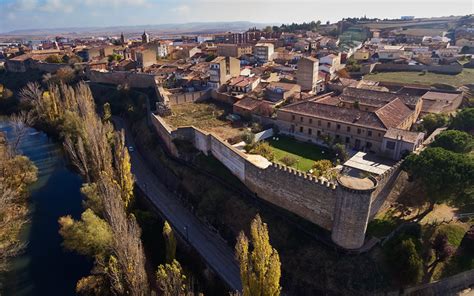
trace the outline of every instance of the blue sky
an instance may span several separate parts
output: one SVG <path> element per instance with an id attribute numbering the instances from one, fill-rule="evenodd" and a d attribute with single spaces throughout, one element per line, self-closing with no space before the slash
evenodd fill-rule
<path id="1" fill-rule="evenodd" d="M 108 26 L 123 25 L 137 25 L 216 21 L 247 21 L 273 23 L 284 23 L 316 20 L 327 21 L 335 21 L 343 17 L 367 15 L 369 17 L 392 18 L 404 15 L 414 15 L 418 17 L 474 14 L 474 0 L 454 0 L 450 1 L 428 0 L 367 0 L 361 1 L 347 0 L 189 0 L 0 0 L 0 33 L 20 29 L 70 27 Z"/>

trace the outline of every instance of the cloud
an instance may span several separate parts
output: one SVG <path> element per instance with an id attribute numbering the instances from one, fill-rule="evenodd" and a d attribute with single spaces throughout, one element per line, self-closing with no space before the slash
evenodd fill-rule
<path id="1" fill-rule="evenodd" d="M 11 20 L 15 20 L 16 19 L 16 15 L 14 13 L 10 12 L 8 13 L 7 14 L 7 19 L 11 21 Z"/>
<path id="2" fill-rule="evenodd" d="M 182 15 L 188 14 L 191 10 L 191 8 L 187 5 L 183 5 L 185 4 L 174 7 L 171 11 L 179 14 Z"/>
<path id="3" fill-rule="evenodd" d="M 39 8 L 43 11 L 48 12 L 62 12 L 69 13 L 73 11 L 74 9 L 74 5 L 70 2 L 72 1 L 54 0 L 48 0 Z"/>
<path id="4" fill-rule="evenodd" d="M 83 1 L 80 1 L 86 4 L 87 6 L 91 6 L 116 7 L 123 7 L 132 6 L 145 7 L 149 7 L 151 4 L 149 0 L 87 0 Z"/>
<path id="5" fill-rule="evenodd" d="M 36 8 L 38 4 L 38 1 L 36 0 L 18 0 L 15 6 L 18 10 L 32 10 Z"/>

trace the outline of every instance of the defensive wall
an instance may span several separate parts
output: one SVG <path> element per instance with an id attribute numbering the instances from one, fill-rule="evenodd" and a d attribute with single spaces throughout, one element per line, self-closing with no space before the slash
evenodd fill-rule
<path id="1" fill-rule="evenodd" d="M 419 72 L 426 71 L 434 73 L 443 74 L 455 75 L 461 73 L 463 69 L 462 65 L 458 64 L 450 65 L 413 65 L 399 64 L 386 63 L 382 64 L 376 64 L 373 70 L 378 72 L 397 71 L 414 71 Z"/>
<path id="2" fill-rule="evenodd" d="M 143 88 L 156 87 L 155 75 L 146 73 L 141 73 L 125 71 L 115 71 L 109 72 L 92 70 L 88 71 L 87 75 L 91 82 L 109 84 L 118 85 L 122 85 L 126 84 L 130 87 L 137 88 Z"/>
<path id="3" fill-rule="evenodd" d="M 189 142 L 197 149 L 205 154 L 214 156 L 259 197 L 289 211 L 330 231 L 334 242 L 345 249 L 359 249 L 364 243 L 366 230 L 368 221 L 372 218 L 385 201 L 391 185 L 400 171 L 399 167 L 394 168 L 379 178 L 371 180 L 374 186 L 366 189 L 354 189 L 341 181 L 331 182 L 280 164 L 272 163 L 267 166 L 258 165 L 251 161 L 248 156 L 213 134 L 194 127 L 182 127 L 174 129 L 168 126 L 164 119 L 157 115 L 151 113 L 151 121 L 157 133 L 169 152 L 179 158 L 179 152 L 175 144 L 175 140 L 184 140 Z"/>
<path id="4" fill-rule="evenodd" d="M 170 106 L 176 105 L 184 103 L 197 102 L 204 101 L 210 98 L 211 96 L 211 90 L 206 90 L 191 92 L 183 92 L 171 93 L 161 88 L 160 89 L 160 93 L 162 93 L 162 96 L 166 96 L 167 98 L 167 104 Z"/>

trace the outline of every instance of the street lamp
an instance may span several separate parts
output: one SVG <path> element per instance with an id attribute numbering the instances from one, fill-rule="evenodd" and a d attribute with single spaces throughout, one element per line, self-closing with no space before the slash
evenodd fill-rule
<path id="1" fill-rule="evenodd" d="M 185 224 L 184 229 L 186 233 L 186 239 L 189 243 L 189 239 L 188 228 Z"/>

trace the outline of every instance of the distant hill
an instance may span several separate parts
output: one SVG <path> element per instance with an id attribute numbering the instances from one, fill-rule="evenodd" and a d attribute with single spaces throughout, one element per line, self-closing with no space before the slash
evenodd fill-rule
<path id="1" fill-rule="evenodd" d="M 271 24 L 256 23 L 244 21 L 238 21 L 236 22 L 197 22 L 177 24 L 142 25 L 132 26 L 89 27 L 50 28 L 16 30 L 4 33 L 0 33 L 0 36 L 41 36 L 64 35 L 105 35 L 119 34 L 122 32 L 125 34 L 132 34 L 145 31 L 145 30 L 149 33 L 157 35 L 164 34 L 193 34 L 216 33 L 229 31 L 234 32 L 244 31 L 252 27 L 262 28 L 268 25 L 275 25 Z"/>

